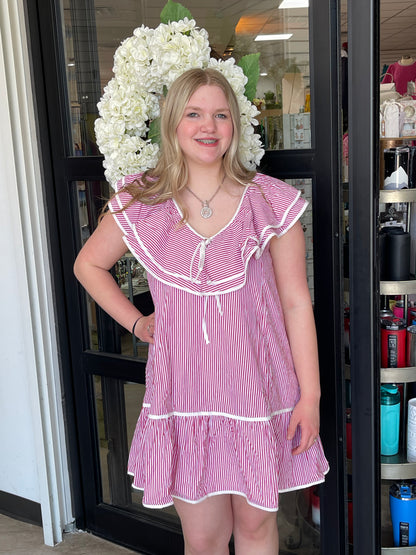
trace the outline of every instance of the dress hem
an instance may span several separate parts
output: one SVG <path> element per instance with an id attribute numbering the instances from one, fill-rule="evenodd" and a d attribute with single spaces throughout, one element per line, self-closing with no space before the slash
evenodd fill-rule
<path id="1" fill-rule="evenodd" d="M 277 512 L 280 507 L 272 508 L 266 507 L 253 503 L 248 500 L 247 495 L 241 492 L 232 490 L 226 490 L 222 491 L 216 491 L 208 494 L 197 500 L 190 500 L 173 495 L 170 497 L 195 505 L 213 496 L 230 494 L 244 497 L 249 505 L 268 512 Z M 306 484 L 300 485 L 290 488 L 279 490 L 279 494 L 308 488 L 325 482 L 325 478 L 323 478 Z M 167 503 L 159 505 L 147 504 L 142 501 L 142 505 L 146 508 L 151 509 L 162 509 L 174 505 L 174 502 Z M 144 492 L 144 488 L 132 484 L 132 489 Z M 323 473 L 324 477 L 329 471 L 328 467 Z M 134 477 L 134 473 L 128 472 L 127 474 Z"/>

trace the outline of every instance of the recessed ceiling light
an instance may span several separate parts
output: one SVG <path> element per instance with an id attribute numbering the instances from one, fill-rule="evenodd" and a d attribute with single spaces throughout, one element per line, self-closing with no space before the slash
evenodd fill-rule
<path id="1" fill-rule="evenodd" d="M 290 39 L 293 35 L 293 33 L 289 33 L 287 34 L 269 34 L 259 35 L 253 40 L 258 41 L 267 41 L 282 40 L 286 40 Z"/>
<path id="2" fill-rule="evenodd" d="M 283 0 L 279 6 L 279 9 L 298 8 L 308 8 L 309 6 L 309 0 Z"/>

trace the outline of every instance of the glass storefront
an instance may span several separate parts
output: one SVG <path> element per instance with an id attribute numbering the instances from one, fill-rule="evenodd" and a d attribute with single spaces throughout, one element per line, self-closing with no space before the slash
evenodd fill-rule
<path id="1" fill-rule="evenodd" d="M 208 6 L 202 1 L 192 3 L 191 12 L 198 25 L 209 31 L 211 56 L 225 60 L 232 56 L 237 62 L 247 54 L 260 52 L 260 73 L 255 102 L 260 111 L 258 129 L 267 150 L 311 149 L 311 106 L 309 50 L 309 17 L 308 0 L 286 0 L 279 3 L 263 0 L 258 2 L 242 2 L 228 6 L 218 0 Z M 94 121 L 97 116 L 97 105 L 104 88 L 113 76 L 112 70 L 114 53 L 122 41 L 133 34 L 134 29 L 142 25 L 155 28 L 160 22 L 160 13 L 166 2 L 120 0 L 116 6 L 111 0 L 82 2 L 74 0 L 63 0 L 68 91 L 71 112 L 72 132 L 69 148 L 71 154 L 85 156 L 98 154 L 94 133 Z M 96 41 L 94 49 L 89 45 L 92 37 Z"/>
<path id="2" fill-rule="evenodd" d="M 225 7 L 219 2 L 208 7 L 202 2 L 193 3 L 192 13 L 199 25 L 206 28 L 209 34 L 212 55 L 226 60 L 232 55 L 238 62 L 245 54 L 260 52 L 260 73 L 255 102 L 260 112 L 258 129 L 267 150 L 306 149 L 311 147 L 311 113 L 309 57 L 309 25 L 307 4 L 293 9 L 291 1 L 278 4 L 262 1 L 248 5 Z M 68 146 L 71 156 L 89 156 L 98 154 L 94 133 L 94 120 L 98 117 L 97 104 L 106 84 L 112 77 L 113 54 L 122 40 L 132 34 L 135 27 L 142 25 L 157 26 L 164 3 L 139 3 L 123 0 L 115 5 L 112 1 L 82 3 L 71 0 L 64 0 L 66 70 L 72 135 Z M 144 393 L 144 385 L 100 376 L 94 376 L 95 409 L 103 502 L 136 514 L 149 514 L 168 521 L 178 519 L 173 507 L 157 511 L 146 510 L 141 504 L 141 492 L 131 488 L 126 473 L 128 451 Z M 278 517 L 282 548 L 288 548 L 294 553 L 311 555 L 319 552 L 319 488 L 313 487 L 299 492 L 292 492 L 281 496 L 281 507 Z M 107 331 L 100 331 L 100 310 L 88 294 L 84 293 L 88 317 L 88 349 L 101 351 L 104 343 L 107 351 L 146 361 L 147 345 L 142 344 L 128 332 L 115 324 L 110 342 Z M 79 181 L 75 183 L 78 198 L 80 235 L 83 244 L 96 226 L 103 200 L 109 197 L 111 190 L 106 182 Z M 114 276 L 123 292 L 138 307 L 148 291 L 145 269 L 127 252 L 114 267 Z M 310 203 L 302 221 L 306 239 L 308 276 L 312 297 L 314 288 L 313 255 L 312 179 L 288 179 Z M 91 49 L 91 37 L 96 38 L 96 47 Z"/>
<path id="3" fill-rule="evenodd" d="M 69 379 L 74 388 L 81 468 L 82 491 L 87 529 L 139 550 L 160 553 L 168 540 L 177 541 L 171 553 L 182 553 L 179 521 L 174 509 L 148 510 L 141 504 L 141 492 L 133 489 L 126 471 L 129 446 L 143 399 L 147 347 L 111 320 L 75 282 L 72 273 L 73 258 L 96 227 L 101 209 L 113 191 L 105 179 L 94 131 L 94 123 L 98 116 L 97 105 L 112 74 L 114 51 L 141 24 L 154 28 L 160 23 L 160 13 L 166 2 L 126 0 L 46 0 L 52 6 L 60 4 L 64 68 L 59 100 L 53 98 L 67 123 L 61 143 L 56 139 L 56 192 L 63 216 L 59 221 L 68 293 L 67 304 L 71 326 L 70 347 L 75 366 Z M 328 111 L 329 99 L 333 93 L 328 50 L 310 32 L 312 15 L 306 0 L 292 0 L 226 3 L 215 0 L 208 7 L 201 0 L 194 0 L 188 6 L 198 25 L 208 31 L 212 56 L 226 61 L 231 55 L 237 62 L 247 54 L 260 53 L 260 74 L 254 101 L 259 110 L 257 131 L 262 138 L 266 152 L 261 171 L 281 178 L 300 190 L 310 204 L 301 221 L 305 233 L 308 281 L 321 329 L 329 327 L 336 334 L 336 312 L 326 280 L 334 269 L 331 234 L 328 230 L 337 220 L 338 204 L 331 188 L 334 175 L 325 153 L 336 144 L 335 128 Z M 320 505 L 333 502 L 322 487 L 313 486 L 303 490 L 281 494 L 278 515 L 281 551 L 302 555 L 316 555 L 321 552 L 323 541 L 339 544 L 344 540 L 342 526 L 330 526 L 331 534 L 321 538 Z M 145 270 L 127 252 L 112 268 L 113 275 L 124 294 L 143 312 L 153 310 Z M 335 346 L 324 333 L 322 372 L 325 385 L 334 384 Z M 325 71 L 331 88 L 314 96 L 312 70 L 317 83 Z M 333 418 L 323 422 L 321 430 L 328 435 L 335 434 Z M 343 518 L 337 508 L 326 513 L 332 521 Z M 319 18 L 315 9 L 315 24 L 329 13 L 323 8 Z M 326 411 L 336 410 L 336 398 L 329 409 L 326 396 Z M 310 52 L 319 53 L 317 62 L 312 63 Z M 339 488 L 335 475 L 331 474 L 332 487 Z M 314 120 L 319 115 L 320 125 L 317 131 Z M 330 451 L 336 443 L 328 442 Z"/>

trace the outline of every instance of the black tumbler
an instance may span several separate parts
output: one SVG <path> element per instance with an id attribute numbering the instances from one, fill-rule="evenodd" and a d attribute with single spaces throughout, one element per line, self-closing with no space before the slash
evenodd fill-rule
<path id="1" fill-rule="evenodd" d="M 387 253 L 386 267 L 388 275 L 388 280 L 395 281 L 410 280 L 410 234 L 401 228 L 391 228 L 386 237 L 386 255 Z"/>

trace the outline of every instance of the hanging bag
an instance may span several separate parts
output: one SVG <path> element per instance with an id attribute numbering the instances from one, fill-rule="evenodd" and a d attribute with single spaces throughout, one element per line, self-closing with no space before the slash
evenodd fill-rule
<path id="1" fill-rule="evenodd" d="M 396 99 L 400 97 L 400 95 L 396 90 L 396 86 L 394 82 L 393 81 L 389 83 L 381 83 L 380 86 L 380 104 L 387 100 L 398 100 Z M 385 76 L 389 74 L 393 80 L 393 76 L 390 73 L 386 73 Z"/>

